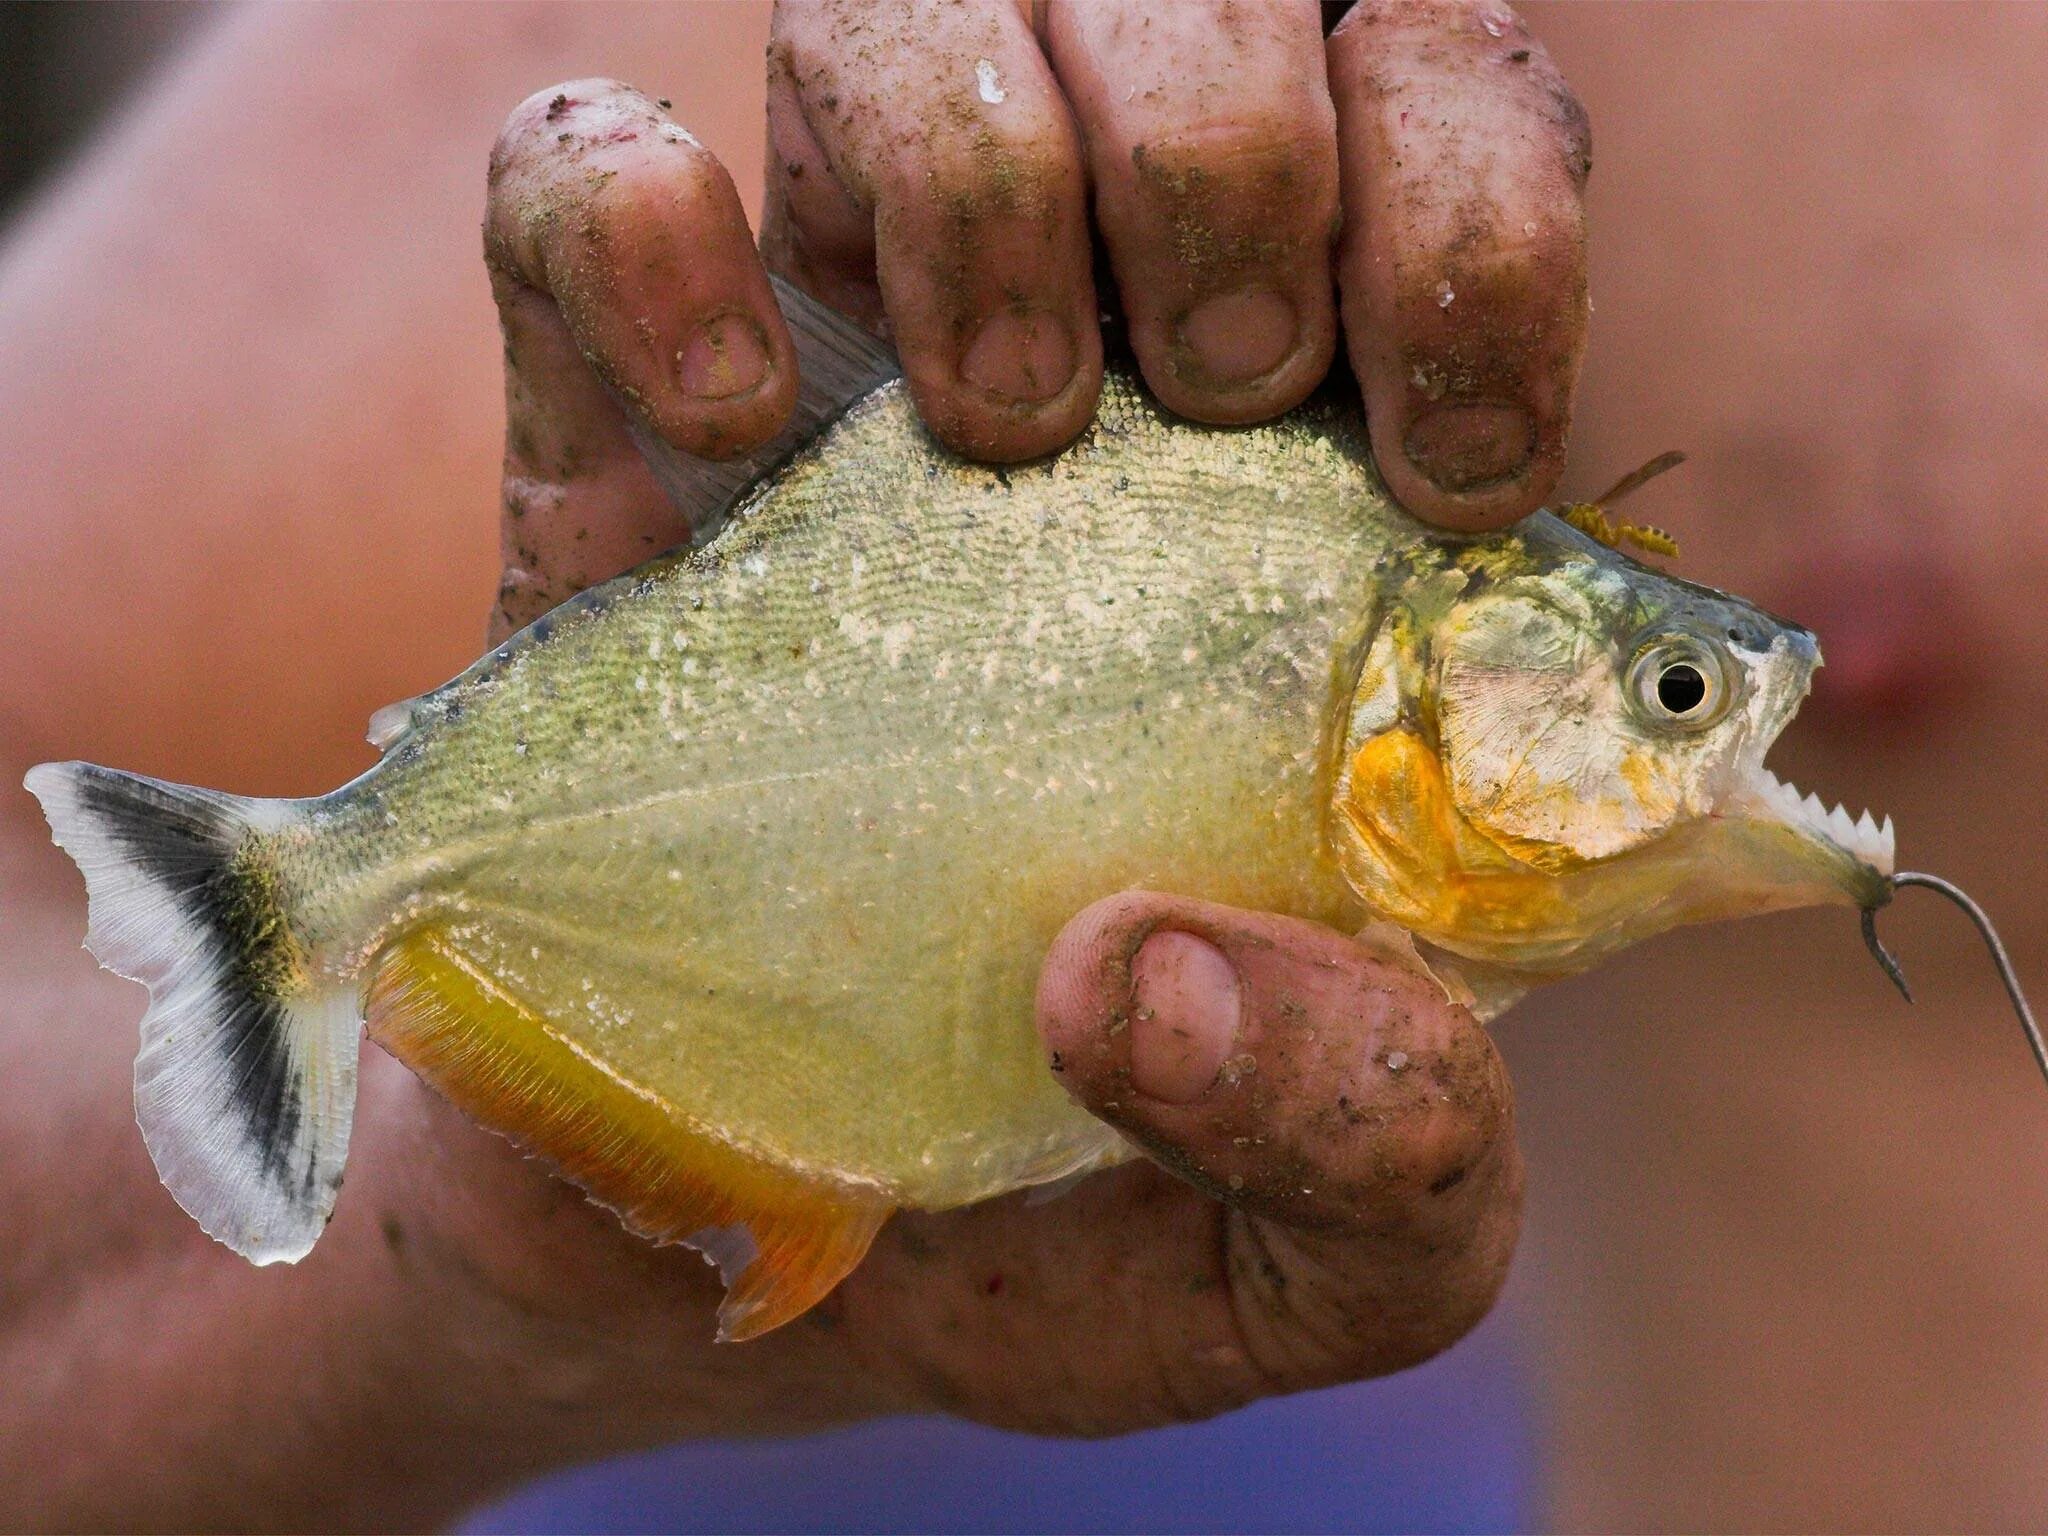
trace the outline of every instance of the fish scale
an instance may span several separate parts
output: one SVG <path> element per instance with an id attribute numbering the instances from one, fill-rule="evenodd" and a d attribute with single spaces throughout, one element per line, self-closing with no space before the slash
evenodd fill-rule
<path id="1" fill-rule="evenodd" d="M 1045 1073 L 1029 1015 L 1038 959 L 1064 920 L 1096 896 L 1139 885 L 1354 923 L 1362 914 L 1321 844 L 1318 774 L 1339 647 L 1362 626 L 1372 563 L 1392 523 L 1360 452 L 1312 415 L 1231 439 L 1227 458 L 1164 452 L 1184 430 L 1117 378 L 1093 436 L 1052 469 L 907 468 L 902 444 L 924 438 L 902 386 L 887 386 L 839 423 L 718 546 L 643 575 L 631 599 L 560 620 L 545 644 L 519 648 L 445 697 L 369 781 L 334 800 L 284 863 L 296 885 L 323 893 L 303 909 L 308 934 L 357 933 L 408 894 L 407 924 L 444 924 L 461 951 L 619 1071 L 748 1152 L 874 1188 L 897 1204 L 954 1205 L 1116 1153 L 1118 1143 Z M 569 938 L 559 914 L 603 914 L 602 928 Z M 592 1007 L 591 974 L 630 1020 Z"/>

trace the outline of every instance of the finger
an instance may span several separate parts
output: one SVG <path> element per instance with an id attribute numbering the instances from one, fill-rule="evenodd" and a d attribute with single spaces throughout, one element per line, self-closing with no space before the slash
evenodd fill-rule
<path id="1" fill-rule="evenodd" d="M 636 413 L 653 433 L 685 452 L 722 457 L 757 445 L 778 430 L 792 406 L 797 379 L 793 349 L 750 241 L 736 195 L 721 166 L 648 100 L 614 82 L 584 80 L 536 94 L 512 113 L 492 156 L 485 246 L 506 346 L 508 428 L 502 537 L 507 567 L 492 631 L 494 640 L 587 586 L 686 539 L 691 531 L 662 495 L 627 432 L 626 411 Z"/>
<path id="2" fill-rule="evenodd" d="M 1298 404 L 1321 379 L 1333 355 L 1337 326 L 1330 262 L 1338 221 L 1338 163 L 1334 113 L 1327 88 L 1319 13 L 1313 0 L 1248 6 L 1233 0 L 1188 0 L 1166 7 L 1060 1 L 1047 12 L 1047 49 L 1083 132 L 1093 181 L 1096 216 L 1109 247 L 1134 350 L 1150 387 L 1168 407 L 1198 420 L 1236 424 L 1270 417 Z"/>
<path id="3" fill-rule="evenodd" d="M 493 645 L 576 593 L 688 537 L 689 529 L 668 503 L 629 436 L 620 409 L 585 362 L 551 298 L 506 275 L 492 274 L 505 346 L 507 430 L 500 529 L 502 576 L 488 634 Z"/>
<path id="4" fill-rule="evenodd" d="M 1589 131 L 1583 110 L 1525 24 L 1498 0 L 1360 0 L 1328 40 L 1329 76 L 1337 112 L 1345 226 L 1338 260 L 1345 329 L 1364 392 L 1376 459 L 1391 491 L 1412 513 L 1448 527 L 1471 530 L 1503 526 L 1542 504 L 1563 471 L 1571 405 L 1588 322 L 1583 188 L 1590 165 Z"/>
<path id="5" fill-rule="evenodd" d="M 509 119 L 495 152 L 485 240 L 493 266 L 552 297 L 591 367 L 670 444 L 690 453 L 723 458 L 767 440 L 787 419 L 797 389 L 794 353 L 729 177 L 716 159 L 649 99 L 615 81 L 580 81 L 528 98 Z"/>
<path id="6" fill-rule="evenodd" d="M 786 0 L 776 10 L 771 51 L 771 175 L 777 218 L 769 253 L 801 257 L 792 274 L 802 280 L 830 275 L 817 291 L 830 301 L 866 283 L 866 241 L 872 241 L 872 282 L 922 416 L 943 442 L 975 457 L 1013 461 L 1049 452 L 1073 438 L 1091 418 L 1100 387 L 1101 357 L 1078 136 L 1030 28 L 1008 0 L 873 6 L 848 0 Z"/>
<path id="7" fill-rule="evenodd" d="M 768 52 L 767 89 L 768 156 L 761 251 L 767 266 L 821 302 L 882 334 L 888 327 L 876 273 L 876 248 L 873 212 L 859 204 L 838 178 L 805 117 L 788 47 L 775 42 Z"/>
<path id="8" fill-rule="evenodd" d="M 1317 924 L 1134 892 L 1097 904 L 1068 926 L 1045 961 L 1039 995 L 1040 1032 L 1068 1091 L 1197 1186 L 1260 1217 L 1318 1231 L 1377 1232 L 1438 1216 L 1437 1199 L 1501 1157 L 1510 1112 L 1505 1075 L 1483 1030 L 1430 979 Z"/>
<path id="9" fill-rule="evenodd" d="M 1246 1356 L 1289 1387 L 1315 1385 L 1412 1363 L 1444 1349 L 1485 1314 L 1502 1283 L 1518 1226 L 1521 1179 L 1507 1076 L 1484 1030 L 1428 976 L 1314 923 L 1134 892 L 1096 905 L 1069 924 L 1046 959 L 1039 994 L 1040 1034 L 1069 1092 L 1146 1149 L 1157 1164 L 1228 1206 L 1221 1244 L 1222 1285 Z"/>

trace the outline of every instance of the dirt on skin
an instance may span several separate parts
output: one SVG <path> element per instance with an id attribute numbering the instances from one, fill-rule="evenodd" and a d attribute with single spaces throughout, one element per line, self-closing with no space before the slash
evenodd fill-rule
<path id="1" fill-rule="evenodd" d="M 1238 1045 L 1212 1087 L 1191 1105 L 1168 1108 L 1143 1098 L 1131 1084 L 1128 1010 L 1111 1014 L 1091 1043 L 1062 1052 L 1061 1076 L 1071 1090 L 1179 1176 L 1253 1214 L 1308 1232 L 1379 1231 L 1434 1224 L 1432 1205 L 1456 1191 L 1501 1143 L 1512 1116 L 1512 1096 L 1504 1069 L 1485 1032 L 1458 1009 L 1461 1026 L 1445 1033 L 1443 999 L 1431 981 L 1402 966 L 1375 961 L 1348 983 L 1350 995 L 1332 996 L 1336 961 L 1329 959 L 1319 974 L 1290 977 L 1289 986 L 1248 985 Z M 1184 927 L 1219 947 L 1244 974 L 1297 965 L 1256 928 L 1202 924 L 1149 924 L 1104 959 L 1103 995 L 1129 997 L 1134 955 L 1161 926 Z M 1308 1081 L 1346 1085 L 1304 1110 L 1297 1086 Z"/>

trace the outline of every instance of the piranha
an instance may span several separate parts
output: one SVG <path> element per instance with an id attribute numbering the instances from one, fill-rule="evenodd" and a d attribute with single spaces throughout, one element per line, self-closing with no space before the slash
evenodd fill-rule
<path id="1" fill-rule="evenodd" d="M 1113 370 L 1095 424 L 1063 453 L 1007 470 L 963 462 L 928 437 L 887 352 L 847 323 L 784 289 L 807 383 L 797 422 L 769 451 L 734 467 L 665 460 L 672 495 L 726 512 L 721 533 L 566 603 L 441 687 L 372 721 L 382 760 L 351 784 L 311 800 L 253 800 L 72 763 L 39 765 L 26 780 L 89 887 L 91 952 L 151 991 L 134 1078 L 138 1120 L 164 1184 L 210 1235 L 259 1264 L 305 1256 L 330 1217 L 348 1151 L 362 1029 L 465 1112 L 548 1162 L 643 1236 L 699 1247 L 725 1274 L 722 1337 L 754 1336 L 803 1312 L 855 1266 L 892 1210 L 949 1208 L 1120 1162 L 1134 1152 L 1060 1090 L 1031 1024 L 1037 967 L 1062 924 L 1096 897 L 1145 886 L 1344 926 L 1393 925 L 1451 993 L 1489 1016 L 1526 990 L 1675 926 L 1826 902 L 1873 910 L 1892 894 L 1893 829 L 1802 795 L 1764 765 L 1820 663 L 1814 635 L 1734 597 L 1660 573 L 1547 513 L 1486 537 L 1432 530 L 1392 504 L 1374 470 L 1356 397 L 1334 392 L 1269 425 L 1226 431 L 1180 423 Z"/>

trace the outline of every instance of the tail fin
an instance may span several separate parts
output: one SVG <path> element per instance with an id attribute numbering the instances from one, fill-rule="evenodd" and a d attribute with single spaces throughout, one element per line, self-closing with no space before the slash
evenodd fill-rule
<path id="1" fill-rule="evenodd" d="M 150 988 L 135 1075 L 135 1112 L 165 1187 L 207 1233 L 257 1264 L 298 1260 L 310 1250 L 329 1218 L 346 1156 L 354 1107 L 360 1015 L 354 993 L 316 990 L 286 916 L 279 878 L 260 837 L 292 820 L 289 803 L 241 798 L 75 763 L 39 765 L 28 773 L 25 786 L 39 798 L 56 840 L 85 875 L 90 906 L 87 946 L 103 966 Z"/>

